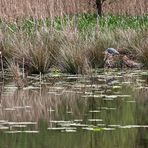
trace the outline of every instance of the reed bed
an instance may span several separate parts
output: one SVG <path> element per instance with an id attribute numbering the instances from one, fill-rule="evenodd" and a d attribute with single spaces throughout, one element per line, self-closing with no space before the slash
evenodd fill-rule
<path id="1" fill-rule="evenodd" d="M 34 20 L 26 20 L 14 22 L 13 23 L 5 21 L 1 22 L 1 36 L 0 47 L 2 59 L 4 61 L 9 61 L 4 63 L 6 68 L 8 63 L 17 63 L 21 73 L 29 74 L 36 73 L 46 73 L 50 72 L 52 68 L 57 69 L 62 72 L 74 74 L 89 74 L 92 68 L 99 68 L 104 66 L 104 52 L 106 48 L 111 47 L 115 48 L 121 52 L 124 51 L 128 51 L 132 56 L 136 60 L 143 63 L 146 68 L 148 61 L 147 50 L 148 52 L 147 44 L 148 40 L 147 35 L 147 16 L 139 17 L 133 17 L 109 16 L 103 17 L 97 20 L 94 15 L 84 15 L 80 16 L 77 16 L 61 18 L 56 18 L 53 23 L 50 19 Z M 13 68 L 13 72 L 17 68 Z"/>
<path id="2" fill-rule="evenodd" d="M 86 13 L 96 13 L 96 0 L 37 0 L 39 1 L 31 0 L 25 0 L 27 1 L 20 0 L 19 2 L 15 0 L 0 0 L 0 18 L 12 20 L 14 19 L 30 17 L 35 18 L 46 18 L 48 17 L 53 18 L 56 16 L 63 16 L 67 14 Z M 147 13 L 148 11 L 148 5 L 147 0 L 123 0 L 125 1 L 120 0 L 116 1 L 106 0 L 103 4 L 103 14 L 107 14 L 126 15 L 124 14 L 133 15 L 143 15 Z"/>

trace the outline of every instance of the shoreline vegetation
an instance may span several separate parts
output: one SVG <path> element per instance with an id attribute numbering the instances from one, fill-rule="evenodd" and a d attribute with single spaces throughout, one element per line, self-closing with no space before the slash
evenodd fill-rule
<path id="1" fill-rule="evenodd" d="M 1 20 L 0 25 L 0 38 L 1 64 L 2 69 L 9 68 L 17 80 L 20 76 L 19 77 L 20 73 L 24 73 L 28 75 L 36 73 L 40 73 L 45 74 L 53 71 L 58 73 L 81 74 L 89 74 L 93 69 L 98 68 L 104 68 L 104 51 L 109 47 L 115 48 L 120 52 L 127 52 L 130 57 L 131 58 L 143 64 L 146 69 L 148 66 L 148 45 L 147 47 L 148 40 L 147 36 L 148 32 L 148 15 L 140 16 L 119 16 L 109 15 L 96 18 L 96 15 L 86 14 L 82 15 L 76 15 L 70 16 L 68 15 L 62 18 L 58 17 L 54 20 L 46 19 L 29 19 L 19 20 L 11 22 Z"/>
<path id="2" fill-rule="evenodd" d="M 126 140 L 130 148 L 137 144 L 141 145 L 145 142 L 143 137 L 147 137 L 144 129 L 148 127 L 146 118 L 147 112 L 146 107 L 148 92 L 148 70 L 148 16 L 146 12 L 146 0 L 98 0 L 101 2 L 120 3 L 120 5 L 115 5 L 108 11 L 113 13 L 110 15 L 102 10 L 101 15 L 97 16 L 93 9 L 92 13 L 86 12 L 86 14 L 76 10 L 86 6 L 80 5 L 80 0 L 28 0 L 24 1 L 8 0 L 0 0 L 0 40 L 0 130 L 1 136 L 0 141 L 2 145 L 18 147 L 18 141 L 21 147 L 43 147 L 55 144 L 61 147 L 61 141 L 64 141 L 63 146 L 65 148 L 65 135 L 69 137 L 69 134 L 63 132 L 75 132 L 84 138 L 88 134 L 89 140 L 87 137 L 83 140 L 79 138 L 81 142 L 80 146 L 86 147 L 98 147 L 101 140 L 103 142 L 99 147 L 116 147 L 118 143 L 124 147 Z M 116 137 L 112 143 L 106 142 L 111 139 L 108 131 L 117 130 L 122 132 L 114 132 Z M 71 147 L 74 143 L 75 133 L 70 140 L 71 146 L 67 143 L 67 147 Z M 138 64 L 140 69 L 133 69 L 129 65 Z M 111 66 L 105 66 L 108 60 L 109 65 L 112 60 L 111 65 L 116 65 L 116 69 Z M 55 17 L 57 7 L 59 8 L 57 11 L 61 13 L 59 17 Z M 81 2 L 89 2 L 97 0 L 81 0 Z M 45 7 L 49 9 L 49 15 L 46 14 Z M 101 131 L 99 135 L 103 139 L 100 139 L 96 133 Z M 116 13 L 116 11 L 120 12 L 124 11 L 124 14 Z M 117 54 L 112 54 L 112 50 L 116 51 Z M 60 139 L 59 134 L 64 138 L 64 140 Z M 60 4 L 55 7 L 54 2 Z M 65 13 L 66 9 L 72 13 Z M 128 67 L 122 67 L 123 63 Z M 26 137 L 30 132 L 31 134 L 28 138 Z M 37 133 L 40 136 L 32 136 Z M 107 134 L 107 138 L 101 135 Z M 133 127 L 135 131 L 130 132 Z M 74 146 L 78 148 L 79 143 Z M 40 144 L 35 144 L 37 140 Z M 51 134 L 53 139 L 49 138 Z M 131 11 L 126 14 L 127 10 Z M 134 139 L 130 140 L 133 135 Z M 95 141 L 99 139 L 99 143 Z M 43 145 L 41 141 L 45 141 Z M 58 145 L 56 141 L 60 141 Z M 89 9 L 89 4 L 86 8 Z M 44 17 L 37 17 L 39 15 Z M 8 19 L 12 17 L 15 19 Z M 87 140 L 86 146 L 84 144 Z M 91 131 L 86 133 L 85 131 Z M 16 143 L 12 143 L 11 140 Z"/>
<path id="3" fill-rule="evenodd" d="M 111 14 L 116 15 L 129 15 L 136 16 L 136 15 L 140 16 L 144 15 L 148 13 L 147 6 L 147 0 L 24 0 L 26 1 L 21 0 L 17 1 L 15 0 L 0 0 L 0 18 L 6 20 L 11 20 L 29 18 L 34 18 L 38 19 L 43 18 L 54 18 L 57 16 L 63 17 L 67 15 L 80 14 L 93 14 L 95 13 L 105 15 Z"/>

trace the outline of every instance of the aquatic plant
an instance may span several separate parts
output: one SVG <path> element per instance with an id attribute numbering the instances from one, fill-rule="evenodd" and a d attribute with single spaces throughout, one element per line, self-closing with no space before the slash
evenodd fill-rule
<path id="1" fill-rule="evenodd" d="M 2 38 L 0 43 L 0 47 L 4 57 L 8 59 L 14 59 L 19 65 L 21 69 L 24 63 L 24 71 L 28 73 L 47 73 L 51 68 L 55 68 L 59 69 L 63 72 L 71 73 L 76 74 L 78 73 L 85 74 L 89 73 L 91 68 L 103 67 L 104 63 L 104 52 L 106 48 L 111 47 L 116 49 L 121 52 L 125 50 L 129 52 L 131 57 L 141 62 L 147 67 L 147 40 L 146 36 L 147 32 L 147 16 L 136 17 L 112 16 L 105 16 L 97 20 L 94 15 L 81 15 L 79 16 L 74 16 L 62 18 L 56 18 L 52 23 L 49 19 L 37 20 L 30 20 L 14 22 L 8 22 L 4 21 L 0 22 L 2 30 L 1 32 Z M 122 22 L 119 24 L 115 22 Z"/>
<path id="2" fill-rule="evenodd" d="M 87 58 L 87 53 L 86 55 L 87 50 L 89 47 L 88 43 L 80 37 L 80 36 L 76 31 L 75 34 L 72 38 L 72 39 L 67 38 L 67 35 L 66 37 L 67 39 L 61 43 L 60 54 L 58 61 L 60 69 L 64 72 L 74 74 L 88 74 L 90 71 L 90 67 L 89 62 Z"/>
<path id="3" fill-rule="evenodd" d="M 34 31 L 31 35 L 29 33 L 21 31 L 16 32 L 12 34 L 10 33 L 8 37 L 7 34 L 5 40 L 4 43 L 4 50 L 5 57 L 15 59 L 15 60 L 22 68 L 23 63 L 23 59 L 24 59 L 24 63 L 26 71 L 27 71 L 30 73 L 37 73 L 41 72 L 43 73 L 47 73 L 49 68 L 51 67 L 53 63 L 55 63 L 57 57 L 59 52 L 58 37 L 56 38 L 54 33 L 49 30 L 45 31 L 46 30 L 38 30 Z"/>
<path id="4" fill-rule="evenodd" d="M 21 88 L 23 88 L 25 84 L 25 79 L 23 79 L 22 74 L 22 72 L 17 62 L 16 64 L 15 61 L 7 61 L 7 64 L 9 69 L 11 73 L 13 78 L 16 85 L 16 87 Z"/>

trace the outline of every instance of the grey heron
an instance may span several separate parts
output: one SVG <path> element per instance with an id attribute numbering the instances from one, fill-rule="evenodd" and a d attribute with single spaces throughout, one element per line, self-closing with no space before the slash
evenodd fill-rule
<path id="1" fill-rule="evenodd" d="M 107 47 L 106 52 L 113 55 L 114 56 L 115 55 L 119 55 L 119 53 L 116 49 L 112 48 L 108 48 Z"/>

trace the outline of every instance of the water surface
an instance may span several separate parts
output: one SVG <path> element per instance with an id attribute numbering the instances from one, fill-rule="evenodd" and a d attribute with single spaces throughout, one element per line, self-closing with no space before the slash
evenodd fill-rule
<path id="1" fill-rule="evenodd" d="M 84 148 L 142 148 L 148 148 L 148 120 L 147 116 L 148 112 L 148 71 L 141 71 L 137 70 L 131 71 L 119 71 L 97 72 L 92 75 L 54 75 L 50 74 L 40 77 L 36 75 L 28 77 L 28 85 L 22 89 L 17 88 L 12 80 L 1 82 L 0 107 L 0 147 L 7 148 Z"/>

